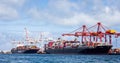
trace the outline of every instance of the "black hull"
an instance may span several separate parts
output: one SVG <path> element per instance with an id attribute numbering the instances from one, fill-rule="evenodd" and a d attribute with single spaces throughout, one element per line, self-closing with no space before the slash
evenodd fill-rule
<path id="1" fill-rule="evenodd" d="M 111 45 L 107 46 L 109 45 L 105 46 L 101 46 L 93 47 L 82 46 L 78 48 L 70 48 L 56 49 L 46 49 L 45 52 L 49 54 L 108 54 L 109 50 L 113 47 Z"/>
<path id="2" fill-rule="evenodd" d="M 30 49 L 28 50 L 12 50 L 10 51 L 14 54 L 32 54 L 37 53 L 39 49 Z"/>
<path id="3" fill-rule="evenodd" d="M 111 53 L 108 55 L 120 55 L 120 53 Z"/>

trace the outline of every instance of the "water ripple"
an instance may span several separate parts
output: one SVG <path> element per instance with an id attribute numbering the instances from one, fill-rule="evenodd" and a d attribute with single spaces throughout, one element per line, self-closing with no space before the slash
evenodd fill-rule
<path id="1" fill-rule="evenodd" d="M 56 54 L 1 54 L 0 57 L 0 63 L 119 63 L 120 62 L 120 58 L 119 55 L 70 55 Z"/>

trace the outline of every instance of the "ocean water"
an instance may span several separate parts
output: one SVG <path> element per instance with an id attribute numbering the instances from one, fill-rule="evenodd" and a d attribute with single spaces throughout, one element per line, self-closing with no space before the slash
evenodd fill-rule
<path id="1" fill-rule="evenodd" d="M 0 63 L 120 63 L 120 55 L 71 55 L 57 54 L 0 54 Z"/>

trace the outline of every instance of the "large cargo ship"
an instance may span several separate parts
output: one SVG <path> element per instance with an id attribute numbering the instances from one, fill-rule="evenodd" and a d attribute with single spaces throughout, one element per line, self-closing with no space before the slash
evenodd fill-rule
<path id="1" fill-rule="evenodd" d="M 107 31 L 101 23 L 97 23 L 97 24 L 89 28 L 88 28 L 84 25 L 81 27 L 82 31 L 80 31 L 80 28 L 78 29 L 79 31 L 76 32 L 75 30 L 75 33 L 69 33 L 61 35 L 63 36 L 73 36 L 77 37 L 77 39 L 75 38 L 76 39 L 72 41 L 70 40 L 64 40 L 59 38 L 57 41 L 52 41 L 47 44 L 45 44 L 45 52 L 49 54 L 108 54 L 113 45 L 112 45 L 111 41 L 112 43 L 112 37 L 113 35 L 116 36 L 120 34 L 117 34 L 115 30 L 113 30 L 107 29 Z M 96 29 L 92 29 L 92 32 L 91 30 L 90 32 L 91 28 L 97 28 L 97 31 Z M 96 26 L 98 27 L 95 27 Z M 81 40 L 78 40 L 79 39 Z"/>
<path id="2" fill-rule="evenodd" d="M 45 52 L 49 54 L 108 54 L 109 51 L 112 47 L 112 45 L 104 43 L 99 43 L 101 42 L 97 43 L 99 42 L 95 43 L 97 42 L 93 43 L 94 42 L 88 42 L 84 43 L 86 42 L 82 43 L 74 41 L 67 41 L 62 43 L 58 42 L 49 42 L 49 44 L 45 46 Z"/>

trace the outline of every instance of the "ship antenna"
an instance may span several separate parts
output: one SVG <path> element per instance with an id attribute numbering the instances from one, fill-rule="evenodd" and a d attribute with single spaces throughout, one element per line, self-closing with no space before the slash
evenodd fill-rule
<path id="1" fill-rule="evenodd" d="M 23 28 L 25 29 L 26 36 L 26 40 L 28 40 L 28 33 L 27 28 Z"/>

